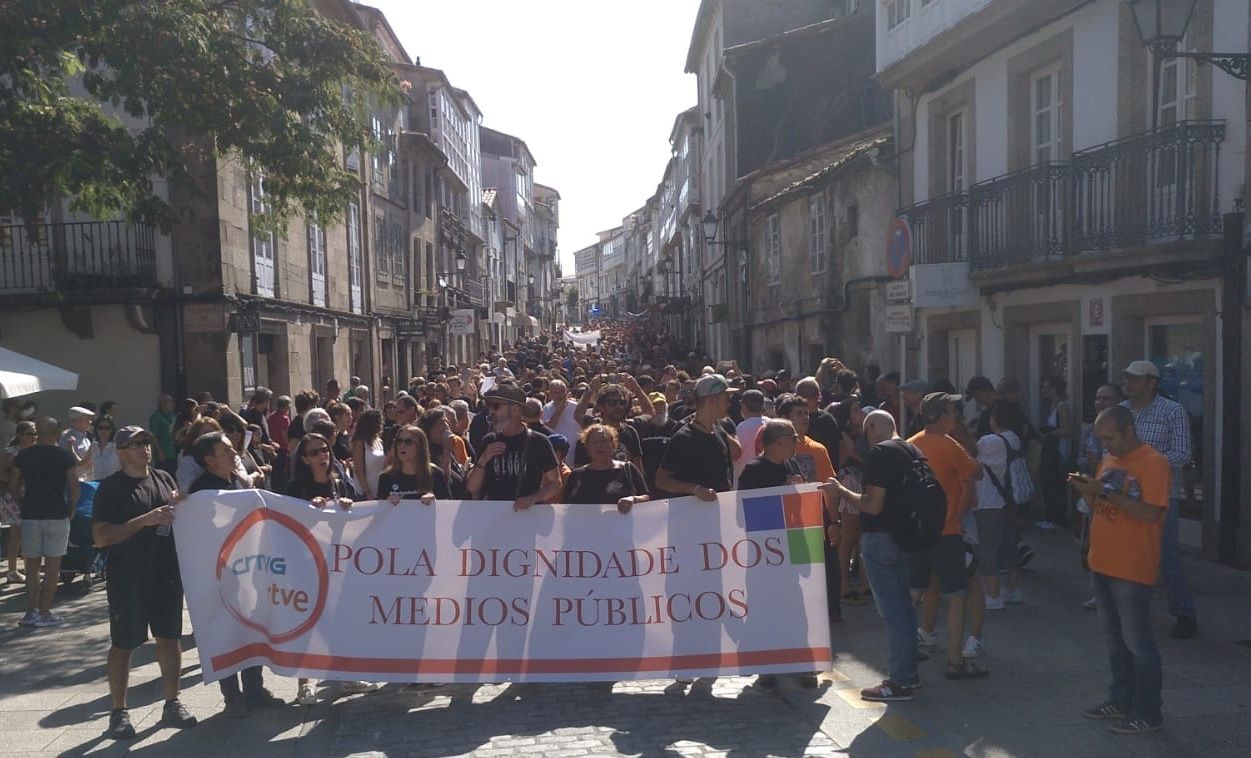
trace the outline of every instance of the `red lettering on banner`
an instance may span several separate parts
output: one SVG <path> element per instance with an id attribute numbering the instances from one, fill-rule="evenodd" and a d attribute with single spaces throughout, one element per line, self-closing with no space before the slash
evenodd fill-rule
<path id="1" fill-rule="evenodd" d="M 513 626 L 526 626 L 530 621 L 529 599 L 522 597 L 507 599 L 497 597 L 469 598 L 399 596 L 389 600 L 389 604 L 377 595 L 370 595 L 371 611 L 370 624 L 421 626 L 450 626 L 462 623 L 468 627 L 478 623 L 488 626 L 499 626 L 507 623 Z M 433 604 L 433 618 L 428 612 Z"/>
<path id="2" fill-rule="evenodd" d="M 352 546 L 337 543 L 333 545 L 334 563 L 330 573 L 343 573 L 345 563 L 361 574 L 371 576 L 382 573 L 388 576 L 414 576 L 420 574 L 430 578 L 436 575 L 432 562 L 427 551 L 421 550 L 411 565 L 407 566 L 401 561 L 400 548 L 396 547 L 385 548 L 385 555 L 382 549 L 371 546 L 362 546 L 354 550 Z"/>

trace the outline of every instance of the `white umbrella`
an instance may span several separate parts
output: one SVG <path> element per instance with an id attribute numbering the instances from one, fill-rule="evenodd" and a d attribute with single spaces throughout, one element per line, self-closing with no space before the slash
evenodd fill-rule
<path id="1" fill-rule="evenodd" d="M 74 373 L 22 354 L 0 347 L 0 398 L 10 398 L 48 390 L 76 390 L 78 385 L 78 375 Z"/>

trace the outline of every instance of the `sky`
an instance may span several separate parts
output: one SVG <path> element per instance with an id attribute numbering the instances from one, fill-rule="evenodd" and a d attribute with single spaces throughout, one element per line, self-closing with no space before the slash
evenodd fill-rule
<path id="1" fill-rule="evenodd" d="M 597 232 L 615 227 L 654 193 L 670 156 L 669 133 L 677 114 L 696 104 L 696 78 L 683 70 L 699 0 L 633 0 L 627 3 L 596 0 L 364 0 L 383 11 L 410 56 L 420 59 L 421 64 L 443 70 L 454 86 L 468 90 L 483 113 L 483 125 L 524 139 L 537 162 L 535 181 L 555 188 L 561 195 L 559 246 L 564 274 L 572 274 L 574 252 L 595 242 Z"/>

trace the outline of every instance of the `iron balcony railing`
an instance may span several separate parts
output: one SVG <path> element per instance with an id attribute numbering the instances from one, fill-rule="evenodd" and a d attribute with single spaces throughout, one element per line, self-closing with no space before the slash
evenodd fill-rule
<path id="1" fill-rule="evenodd" d="M 0 225 L 0 292 L 7 294 L 32 294 L 156 286 L 155 242 L 157 233 L 153 227 L 122 221 Z"/>
<path id="2" fill-rule="evenodd" d="M 973 185 L 967 194 L 947 194 L 900 210 L 911 226 L 914 263 L 971 262 L 973 269 L 990 269 L 1051 260 L 1071 255 L 1157 243 L 1208 238 L 1221 233 L 1219 194 L 1219 157 L 1226 126 L 1221 121 L 1183 121 L 1077 152 L 1068 163 L 1043 163 Z"/>
<path id="3" fill-rule="evenodd" d="M 479 279 L 474 279 L 470 278 L 465 280 L 462 285 L 467 297 L 469 303 L 475 306 L 480 306 L 484 305 L 484 289 L 483 282 Z"/>
<path id="4" fill-rule="evenodd" d="M 1031 261 L 1057 258 L 1065 254 L 1071 222 L 1072 170 L 1067 163 L 1042 163 L 1026 169 L 973 185 L 968 194 L 971 220 L 970 241 L 973 265 L 979 268 L 1019 264 Z"/>
<path id="5" fill-rule="evenodd" d="M 964 193 L 948 193 L 900 210 L 899 214 L 907 219 L 911 230 L 912 242 L 912 262 L 917 264 L 948 263 L 968 260 L 968 195 Z"/>

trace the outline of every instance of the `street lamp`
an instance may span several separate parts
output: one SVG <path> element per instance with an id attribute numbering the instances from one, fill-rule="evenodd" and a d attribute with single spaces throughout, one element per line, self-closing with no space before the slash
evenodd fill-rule
<path id="1" fill-rule="evenodd" d="M 747 281 L 747 256 L 748 250 L 746 244 L 735 240 L 723 241 L 717 241 L 716 237 L 719 221 L 715 213 L 710 208 L 701 220 L 706 245 L 715 246 L 734 247 L 740 251 L 739 261 L 741 282 L 745 285 Z"/>
<path id="2" fill-rule="evenodd" d="M 1131 10 L 1140 40 L 1157 55 L 1157 74 L 1159 60 L 1166 58 L 1188 58 L 1209 63 L 1244 81 L 1251 75 L 1249 68 L 1249 55 L 1245 53 L 1185 52 L 1176 49 L 1190 25 L 1198 0 L 1124 0 Z M 1159 87 L 1157 75 L 1157 97 Z"/>

